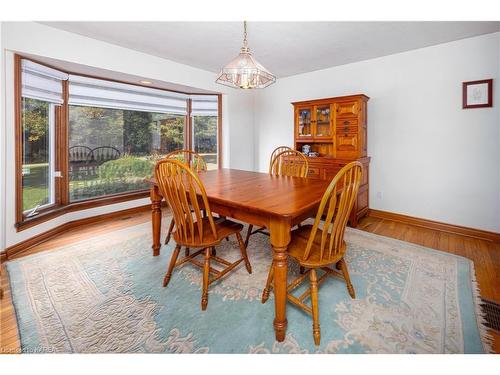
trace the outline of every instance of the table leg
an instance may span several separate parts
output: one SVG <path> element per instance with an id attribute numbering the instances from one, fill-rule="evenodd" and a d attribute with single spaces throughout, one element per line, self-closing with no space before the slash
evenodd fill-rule
<path id="1" fill-rule="evenodd" d="M 157 256 L 160 254 L 161 240 L 160 236 L 161 234 L 161 221 L 162 217 L 161 212 L 161 204 L 162 196 L 160 195 L 158 187 L 156 185 L 150 188 L 150 197 L 152 204 L 152 225 L 153 243 L 152 247 L 153 251 L 153 256 Z"/>
<path id="2" fill-rule="evenodd" d="M 286 250 L 290 241 L 291 223 L 286 220 L 271 219 L 269 227 L 271 242 L 273 249 L 274 287 L 275 307 L 275 317 L 274 322 L 275 336 L 277 341 L 284 341 L 287 327 L 286 311 L 287 295 L 287 257 Z"/>

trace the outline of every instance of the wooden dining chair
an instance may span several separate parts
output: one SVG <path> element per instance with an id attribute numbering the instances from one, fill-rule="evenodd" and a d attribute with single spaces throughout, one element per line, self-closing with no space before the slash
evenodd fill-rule
<path id="1" fill-rule="evenodd" d="M 195 152 L 190 150 L 186 150 L 177 150 L 170 153 L 165 156 L 166 159 L 171 159 L 178 160 L 188 165 L 190 168 L 198 173 L 207 170 L 207 165 L 205 161 L 202 156 Z M 175 223 L 174 217 L 172 217 L 169 226 L 166 239 L 164 244 L 168 244 L 171 238 Z"/>
<path id="2" fill-rule="evenodd" d="M 276 155 L 277 155 L 284 151 L 293 150 L 293 149 L 288 146 L 279 146 L 273 150 L 270 157 L 269 164 L 269 171 L 271 170 L 273 161 Z"/>
<path id="3" fill-rule="evenodd" d="M 174 268 L 188 262 L 203 269 L 201 308 L 205 310 L 208 303 L 208 286 L 223 277 L 243 261 L 249 274 L 253 271 L 247 256 L 246 249 L 241 234 L 244 225 L 222 218 L 213 218 L 204 186 L 197 173 L 186 164 L 178 160 L 166 158 L 157 163 L 155 169 L 155 175 L 160 191 L 167 201 L 171 208 L 175 219 L 175 230 L 172 235 L 176 243 L 167 272 L 164 278 L 163 287 L 167 286 L 171 278 Z M 213 254 L 212 250 L 225 238 L 233 234 L 236 235 L 241 254 L 241 258 L 232 263 Z M 197 250 L 178 261 L 179 253 L 182 247 Z M 211 266 L 211 260 L 226 268 L 220 270 L 216 269 Z M 204 254 L 204 263 L 195 259 L 199 254 Z M 210 272 L 215 276 L 210 279 Z"/>
<path id="4" fill-rule="evenodd" d="M 292 149 L 286 146 L 280 146 L 272 152 L 269 167 L 269 174 L 276 176 L 305 177 L 307 177 L 308 171 L 308 161 L 304 154 L 298 151 Z M 245 245 L 248 246 L 250 236 L 257 233 L 268 234 L 265 230 L 265 227 L 261 227 L 253 231 L 253 225 L 249 225 L 245 241 Z"/>
<path id="5" fill-rule="evenodd" d="M 346 244 L 344 240 L 344 234 L 347 222 L 357 196 L 362 174 L 362 164 L 356 161 L 348 164 L 342 168 L 329 185 L 323 196 L 313 225 L 306 225 L 292 231 L 290 243 L 286 253 L 302 267 L 307 270 L 287 286 L 287 299 L 313 317 L 313 335 L 315 344 L 320 345 L 320 332 L 318 302 L 318 287 L 329 276 L 339 277 L 345 280 L 350 297 L 355 298 L 355 291 L 349 277 L 347 265 L 344 258 L 346 250 Z M 271 267 L 262 296 L 262 303 L 266 302 L 272 287 L 273 277 L 273 268 Z M 301 284 L 308 275 L 310 280 L 310 288 L 297 297 L 290 293 Z M 316 272 L 319 268 L 324 272 L 319 280 Z M 304 300 L 309 297 L 311 298 L 311 306 L 305 305 Z M 320 229 L 320 223 L 323 217 L 324 221 Z M 335 269 L 328 267 L 335 265 Z"/>
<path id="6" fill-rule="evenodd" d="M 303 177 L 307 177 L 308 171 L 308 160 L 306 156 L 302 153 L 298 151 L 290 149 L 291 150 L 286 150 L 276 154 L 270 164 L 269 174 L 276 176 Z"/>

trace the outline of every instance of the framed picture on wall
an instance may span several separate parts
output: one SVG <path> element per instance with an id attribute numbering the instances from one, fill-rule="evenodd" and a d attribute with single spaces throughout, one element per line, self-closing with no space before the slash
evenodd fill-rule
<path id="1" fill-rule="evenodd" d="M 466 109 L 473 108 L 477 108 L 492 107 L 492 103 L 493 79 L 487 79 L 485 80 L 479 80 L 475 81 L 463 82 L 463 108 Z"/>

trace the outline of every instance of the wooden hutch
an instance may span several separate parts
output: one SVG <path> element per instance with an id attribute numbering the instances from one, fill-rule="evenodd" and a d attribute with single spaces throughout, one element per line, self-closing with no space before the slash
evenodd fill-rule
<path id="1" fill-rule="evenodd" d="M 365 94 L 304 101 L 293 103 L 295 116 L 294 137 L 296 150 L 303 151 L 303 145 L 309 145 L 312 152 L 316 152 L 319 156 L 308 156 L 310 178 L 327 179 L 331 180 L 342 167 L 354 160 L 360 161 L 363 165 L 363 174 L 358 196 L 353 208 L 349 221 L 351 226 L 357 226 L 358 220 L 368 212 L 369 204 L 369 165 L 370 159 L 367 155 L 367 103 L 369 99 Z"/>

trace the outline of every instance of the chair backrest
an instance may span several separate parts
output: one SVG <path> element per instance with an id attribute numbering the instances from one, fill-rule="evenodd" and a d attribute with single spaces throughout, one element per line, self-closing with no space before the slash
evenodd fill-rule
<path id="1" fill-rule="evenodd" d="M 269 165 L 269 171 L 271 171 L 273 161 L 276 156 L 277 155 L 284 151 L 291 150 L 293 149 L 287 146 L 277 146 L 279 147 L 275 148 L 271 154 Z"/>
<path id="2" fill-rule="evenodd" d="M 119 159 L 121 155 L 121 153 L 117 148 L 110 146 L 101 146 L 93 149 L 92 152 L 91 161 L 95 161 L 96 163 L 100 165 L 108 161 Z"/>
<path id="3" fill-rule="evenodd" d="M 273 160 L 271 161 L 269 173 L 276 176 L 306 177 L 307 177 L 308 171 L 308 161 L 304 154 L 300 152 L 295 150 L 290 149 L 281 152 L 275 156 Z"/>
<path id="4" fill-rule="evenodd" d="M 362 163 L 355 161 L 346 165 L 338 172 L 329 185 L 322 198 L 308 242 L 304 252 L 303 259 L 307 260 L 310 254 L 317 232 L 322 217 L 325 217 L 322 230 L 319 262 L 327 262 L 341 252 L 345 251 L 344 234 L 348 219 L 357 196 L 362 174 Z"/>
<path id="5" fill-rule="evenodd" d="M 178 160 L 188 165 L 193 170 L 196 172 L 207 171 L 207 165 L 205 161 L 202 156 L 195 152 L 190 150 L 177 150 L 172 152 L 171 152 L 165 156 L 165 158 Z"/>
<path id="6" fill-rule="evenodd" d="M 205 210 L 211 230 L 206 233 L 210 233 L 217 239 L 217 230 L 212 215 L 204 186 L 199 178 L 198 174 L 187 165 L 179 160 L 169 158 L 165 158 L 157 162 L 155 169 L 155 177 L 161 192 L 167 201 L 172 210 L 176 227 L 176 231 L 182 240 L 189 243 L 195 243 L 196 233 L 201 243 L 204 239 L 203 216 L 202 210 Z"/>
<path id="7" fill-rule="evenodd" d="M 76 145 L 69 148 L 69 163 L 80 163 L 89 161 L 90 158 L 91 160 L 92 149 L 89 147 L 81 145 Z"/>

